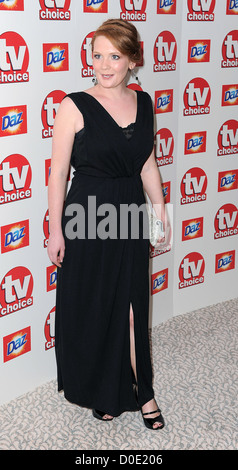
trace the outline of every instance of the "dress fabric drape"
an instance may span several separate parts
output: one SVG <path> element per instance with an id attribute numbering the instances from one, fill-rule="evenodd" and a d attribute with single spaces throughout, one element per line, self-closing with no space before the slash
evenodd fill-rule
<path id="1" fill-rule="evenodd" d="M 152 152 L 154 143 L 153 120 L 153 110 L 150 96 L 145 92 L 137 91 L 137 114 L 135 124 L 124 131 L 99 102 L 92 96 L 85 92 L 78 92 L 67 95 L 83 114 L 84 128 L 76 134 L 72 151 L 71 163 L 75 170 L 71 185 L 65 201 L 62 219 L 62 226 L 65 239 L 65 255 L 62 265 L 57 274 L 55 344 L 57 368 L 58 390 L 63 390 L 66 399 L 81 406 L 98 409 L 115 416 L 123 412 L 138 409 L 133 389 L 133 376 L 130 358 L 130 334 L 129 317 L 130 305 L 133 307 L 138 400 L 140 406 L 153 398 L 152 372 L 148 334 L 149 284 L 149 240 L 144 238 L 141 213 L 139 219 L 139 236 L 136 240 L 132 236 L 120 237 L 121 222 L 120 217 L 121 204 L 129 206 L 133 204 L 140 206 L 146 203 L 140 174 L 144 164 Z M 93 226 L 93 213 L 96 213 L 96 224 L 105 223 L 106 215 L 98 214 L 98 208 L 103 204 L 110 204 L 116 208 L 116 236 L 102 239 Z M 80 206 L 83 210 L 85 218 L 85 237 L 70 239 L 67 234 L 67 224 L 75 218 L 75 231 L 78 227 L 76 215 L 70 208 L 76 208 Z"/>

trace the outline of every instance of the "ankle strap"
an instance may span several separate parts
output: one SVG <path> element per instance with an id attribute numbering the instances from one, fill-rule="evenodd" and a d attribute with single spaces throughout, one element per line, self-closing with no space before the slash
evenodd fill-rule
<path id="1" fill-rule="evenodd" d="M 153 414 L 157 412 L 161 412 L 161 411 L 158 407 L 157 409 L 151 412 L 146 413 L 142 413 L 142 416 L 149 415 Z"/>

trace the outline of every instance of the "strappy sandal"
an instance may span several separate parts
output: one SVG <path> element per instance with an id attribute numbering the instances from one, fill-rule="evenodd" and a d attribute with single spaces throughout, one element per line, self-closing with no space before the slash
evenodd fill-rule
<path id="1" fill-rule="evenodd" d="M 157 430 L 162 429 L 164 426 L 165 425 L 163 415 L 162 417 L 161 410 L 158 408 L 154 411 L 146 413 L 142 413 L 143 420 L 145 425 L 148 429 Z M 161 413 L 160 414 L 154 418 L 146 418 L 143 416 L 155 414 L 157 412 Z M 152 426 L 156 423 L 160 423 L 160 426 L 159 426 L 155 428 Z"/>
<path id="2" fill-rule="evenodd" d="M 113 420 L 113 417 L 111 418 L 104 419 L 103 416 L 104 416 L 108 413 L 102 412 L 99 410 L 93 409 L 92 412 L 94 417 L 98 419 L 106 422 L 109 421 Z"/>

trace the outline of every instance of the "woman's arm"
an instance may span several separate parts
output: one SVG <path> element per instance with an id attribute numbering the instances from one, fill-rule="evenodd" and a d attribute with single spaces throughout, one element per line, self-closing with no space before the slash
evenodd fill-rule
<path id="1" fill-rule="evenodd" d="M 141 171 L 141 175 L 143 186 L 150 200 L 155 212 L 157 216 L 163 223 L 165 226 L 166 217 L 165 210 L 165 206 L 162 188 L 160 174 L 156 163 L 154 149 L 150 156 L 145 163 Z"/>
<path id="2" fill-rule="evenodd" d="M 55 264 L 60 267 L 63 260 L 65 247 L 64 239 L 61 226 L 62 213 L 65 197 L 68 173 L 70 166 L 70 160 L 75 133 L 83 127 L 83 118 L 75 106 L 71 99 L 67 97 L 61 102 L 55 118 L 53 134 L 52 147 L 51 170 L 48 187 L 49 228 L 50 233 L 47 250 L 50 260 Z M 80 115 L 81 117 L 81 125 L 80 122 Z"/>

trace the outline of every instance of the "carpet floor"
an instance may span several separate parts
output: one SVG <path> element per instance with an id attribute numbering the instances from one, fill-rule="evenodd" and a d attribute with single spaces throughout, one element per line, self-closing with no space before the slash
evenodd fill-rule
<path id="1" fill-rule="evenodd" d="M 238 298 L 186 314 L 175 317 L 153 328 L 151 332 L 151 343 L 153 362 L 155 395 L 165 419 L 165 428 L 159 431 L 152 431 L 145 428 L 140 411 L 124 413 L 110 422 L 104 423 L 93 418 L 90 410 L 79 407 L 66 401 L 62 393 L 58 393 L 56 379 L 0 407 L 0 450 L 7 450 L 183 450 L 238 450 L 238 341 Z"/>

